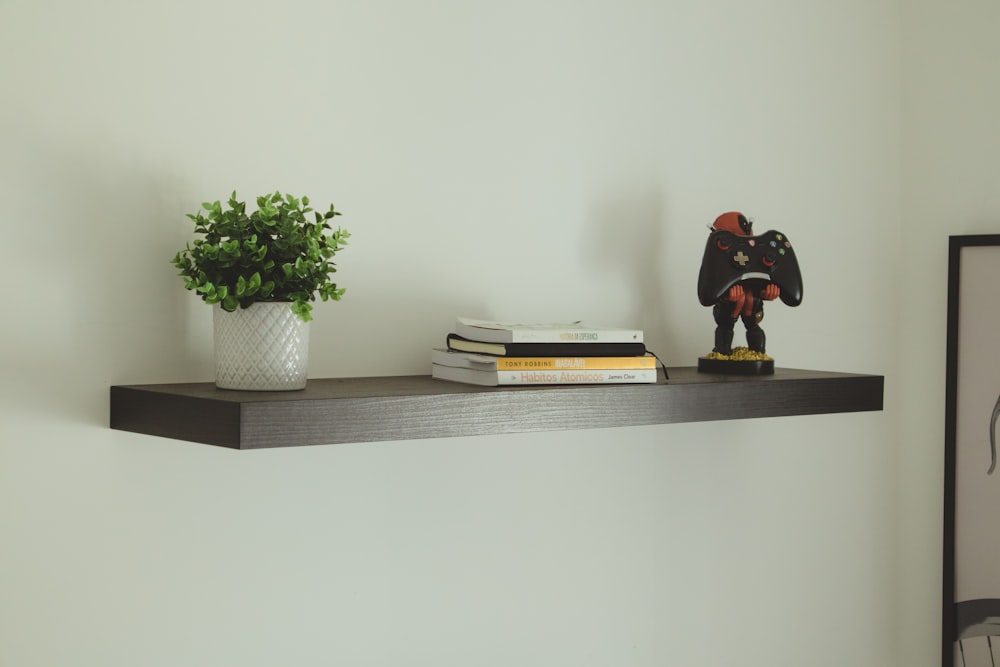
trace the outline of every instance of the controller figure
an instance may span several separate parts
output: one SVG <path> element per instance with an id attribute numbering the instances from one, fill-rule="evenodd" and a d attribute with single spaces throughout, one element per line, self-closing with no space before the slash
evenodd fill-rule
<path id="1" fill-rule="evenodd" d="M 698 281 L 698 297 L 703 306 L 712 306 L 716 325 L 713 358 L 728 357 L 733 354 L 732 345 L 736 320 L 743 320 L 749 349 L 765 359 L 766 336 L 760 324 L 764 314 L 763 302 L 779 299 L 788 306 L 798 306 L 802 298 L 802 281 L 796 257 L 788 238 L 773 230 L 757 236 L 753 235 L 752 222 L 739 212 L 728 212 L 719 216 L 712 225 L 704 253 Z M 711 372 L 733 372 L 732 367 L 709 370 L 699 363 L 699 369 Z M 755 372 L 773 372 L 773 361 L 768 369 Z"/>

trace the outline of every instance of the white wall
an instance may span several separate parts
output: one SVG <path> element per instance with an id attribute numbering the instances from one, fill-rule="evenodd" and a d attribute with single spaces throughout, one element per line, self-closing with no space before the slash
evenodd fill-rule
<path id="1" fill-rule="evenodd" d="M 1000 134 L 996 131 L 1000 93 L 996 83 L 996 64 L 1000 58 L 1000 46 L 995 37 L 1000 26 L 1000 7 L 996 3 L 974 0 L 943 4 L 924 0 L 905 3 L 903 30 L 904 91 L 903 100 L 903 223 L 902 234 L 900 346 L 903 362 L 900 367 L 900 495 L 899 523 L 900 529 L 900 665 L 939 665 L 941 557 L 945 367 L 948 235 L 1000 232 L 997 191 L 1000 186 Z"/>
<path id="2" fill-rule="evenodd" d="M 933 309 L 924 327 L 907 274 L 919 259 L 944 257 L 943 231 L 914 239 L 914 217 L 942 226 L 975 216 L 911 208 L 901 231 L 900 118 L 915 136 L 937 124 L 901 105 L 899 2 L 469 1 L 346 0 L 338 3 L 134 2 L 71 3 L 39 0 L 0 3 L 0 177 L 6 301 L 0 335 L 0 666 L 226 665 L 933 665 L 936 627 L 937 426 L 943 349 L 943 287 L 930 281 Z M 345 301 L 316 308 L 311 369 L 314 377 L 422 373 L 457 314 L 522 319 L 578 318 L 640 326 L 669 365 L 689 365 L 710 348 L 713 324 L 693 289 L 708 222 L 735 208 L 792 237 L 805 273 L 805 301 L 798 309 L 770 306 L 765 324 L 778 365 L 886 374 L 885 412 L 637 428 L 238 452 L 112 431 L 106 427 L 109 384 L 211 379 L 210 313 L 176 278 L 168 260 L 189 235 L 185 213 L 236 188 L 246 197 L 277 188 L 336 203 L 354 240 L 340 262 Z M 919 400 L 929 433 L 901 417 L 900 396 L 908 416 L 918 383 L 931 387 Z M 930 362 L 920 371 L 896 361 L 898 341 Z M 929 171 L 930 140 L 907 145 Z M 919 173 L 902 192 L 931 198 Z M 913 13 L 915 31 L 931 31 L 937 18 Z"/>

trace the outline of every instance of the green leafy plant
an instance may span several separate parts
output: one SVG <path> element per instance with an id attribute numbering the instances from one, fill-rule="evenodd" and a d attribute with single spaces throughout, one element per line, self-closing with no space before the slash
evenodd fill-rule
<path id="1" fill-rule="evenodd" d="M 340 300 L 345 291 L 331 279 L 337 268 L 332 259 L 343 247 L 350 236 L 347 230 L 332 227 L 330 221 L 341 214 L 332 206 L 324 214 L 313 210 L 308 197 L 298 198 L 278 192 L 256 198 L 257 209 L 248 215 L 245 202 L 239 201 L 234 190 L 225 207 L 218 201 L 204 204 L 196 214 L 187 214 L 200 238 L 188 243 L 172 260 L 184 280 L 185 288 L 197 292 L 207 304 L 220 304 L 224 310 L 231 312 L 260 301 L 290 301 L 293 312 L 304 321 L 311 320 L 312 303 L 318 295 L 323 301 Z"/>

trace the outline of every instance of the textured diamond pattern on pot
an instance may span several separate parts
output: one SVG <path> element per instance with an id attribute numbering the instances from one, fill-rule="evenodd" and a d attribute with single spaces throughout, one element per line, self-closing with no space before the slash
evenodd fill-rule
<path id="1" fill-rule="evenodd" d="M 258 302 L 245 309 L 238 309 L 231 313 L 214 306 L 214 334 L 216 377 L 216 384 L 219 388 L 261 391 L 301 389 L 305 387 L 307 376 L 309 326 L 294 314 L 289 303 L 274 303 Z"/>

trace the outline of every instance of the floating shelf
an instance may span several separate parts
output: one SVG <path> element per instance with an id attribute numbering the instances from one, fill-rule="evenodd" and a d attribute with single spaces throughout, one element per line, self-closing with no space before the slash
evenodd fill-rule
<path id="1" fill-rule="evenodd" d="M 257 392 L 222 390 L 209 383 L 111 386 L 110 427 L 115 429 L 237 449 L 245 449 L 611 427 L 782 416 L 882 410 L 884 377 L 880 376 L 778 368 L 771 376 L 704 375 L 693 368 L 668 368 L 670 379 L 643 385 L 593 385 L 510 387 L 482 387 L 438 380 L 427 375 L 309 380 L 305 390 L 286 392 Z"/>

